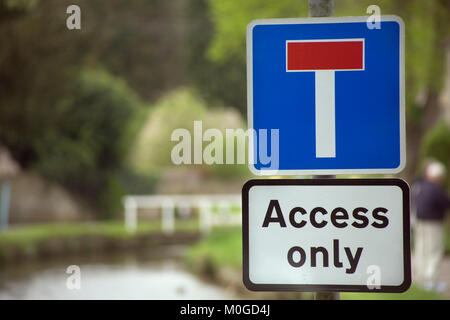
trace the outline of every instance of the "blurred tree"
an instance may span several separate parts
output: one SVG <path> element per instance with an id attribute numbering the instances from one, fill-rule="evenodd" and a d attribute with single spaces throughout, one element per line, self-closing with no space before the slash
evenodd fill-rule
<path id="1" fill-rule="evenodd" d="M 124 77 L 129 84 L 144 99 L 156 99 L 165 92 L 182 84 L 184 73 L 184 46 L 183 42 L 184 30 L 184 13 L 183 0 L 153 0 L 149 1 L 141 0 L 116 0 L 98 1 L 80 0 L 78 2 L 81 8 L 83 17 L 81 34 L 83 39 L 77 45 L 84 58 L 83 63 L 92 66 L 100 66 L 108 69 L 111 73 Z M 72 2 L 69 0 L 63 0 L 67 4 Z"/>
<path id="2" fill-rule="evenodd" d="M 14 157 L 26 168 L 36 160 L 36 153 L 29 145 L 29 141 L 44 128 L 50 128 L 55 117 L 53 105 L 60 96 L 70 95 L 66 84 L 80 66 L 103 68 L 116 75 L 123 77 L 140 96 L 149 99 L 156 97 L 166 90 L 177 86 L 181 83 L 183 72 L 182 27 L 181 0 L 170 1 L 154 0 L 150 2 L 138 0 L 112 0 L 107 2 L 82 0 L 77 1 L 82 13 L 82 29 L 70 32 L 66 27 L 66 7 L 74 1 L 64 0 L 24 0 L 12 1 L 0 1 L 0 35 L 4 40 L 0 49 L 0 140 L 10 148 Z"/>
<path id="3" fill-rule="evenodd" d="M 245 1 L 235 0 L 224 1 L 216 0 L 209 0 L 210 9 L 215 30 L 214 36 L 208 51 L 208 57 L 214 61 L 219 63 L 224 62 L 233 57 L 246 61 L 246 52 L 245 48 L 246 42 L 246 27 L 253 19 L 276 18 L 285 18 L 306 17 L 308 14 L 308 1 L 290 0 L 280 0 L 276 1 L 266 0 L 249 0 Z"/>
<path id="4" fill-rule="evenodd" d="M 209 11 L 208 0 L 199 0 L 195 1 L 186 1 L 186 8 L 185 55 L 186 82 L 197 89 L 197 93 L 205 99 L 210 105 L 224 104 L 238 108 L 242 114 L 246 114 L 246 61 L 239 55 L 230 56 L 225 60 L 218 63 L 208 56 L 208 49 L 213 38 L 215 27 Z"/>
<path id="5" fill-rule="evenodd" d="M 108 201 L 120 201 L 118 179 L 137 179 L 132 172 L 123 172 L 123 157 L 129 144 L 125 136 L 131 136 L 125 128 L 130 125 L 137 126 L 138 121 L 130 120 L 140 105 L 139 99 L 123 81 L 105 72 L 89 71 L 89 69 L 103 69 L 126 80 L 141 96 L 148 99 L 156 97 L 169 88 L 179 85 L 183 76 L 181 0 L 170 1 L 158 0 L 146 1 L 134 0 L 89 1 L 85 0 L 75 1 L 81 8 L 81 30 L 71 31 L 66 28 L 66 7 L 74 2 L 67 0 L 8 0 L 0 2 L 0 37 L 4 40 L 0 49 L 0 142 L 10 150 L 14 158 L 26 169 L 33 169 L 50 179 L 57 181 L 91 201 L 106 208 Z M 113 177 L 118 170 L 123 173 L 117 177 Z"/>
<path id="6" fill-rule="evenodd" d="M 404 174 L 409 177 L 416 175 L 420 158 L 420 148 L 423 137 L 436 123 L 441 116 L 445 106 L 441 104 L 440 97 L 445 77 L 450 77 L 450 73 L 446 75 L 446 61 L 445 56 L 450 53 L 450 1 L 444 0 L 421 1 L 417 0 L 408 1 L 398 0 L 391 3 L 392 12 L 398 12 L 404 18 L 406 26 L 406 97 L 407 119 L 407 166 Z"/>
<path id="7" fill-rule="evenodd" d="M 429 130 L 423 138 L 421 154 L 421 162 L 423 163 L 426 159 L 430 158 L 434 158 L 442 163 L 446 166 L 448 173 L 450 170 L 450 125 L 444 121 L 440 121 Z M 447 185 L 450 180 L 447 174 Z"/>
<path id="8" fill-rule="evenodd" d="M 242 114 L 246 115 L 246 76 L 245 35 L 246 25 L 252 20 L 256 18 L 294 17 L 302 14 L 307 16 L 307 1 L 280 0 L 276 1 L 266 0 L 248 0 L 244 1 L 234 0 L 221 1 L 217 0 L 200 0 L 187 2 L 186 13 L 186 49 L 187 81 L 195 86 L 200 94 L 213 104 L 224 104 L 238 108 Z"/>
<path id="9" fill-rule="evenodd" d="M 70 89 L 71 95 L 63 98 L 54 105 L 54 109 L 58 115 L 58 119 L 51 129 L 43 130 L 38 138 L 33 140 L 33 146 L 38 158 L 33 167 L 46 177 L 62 184 L 94 203 L 98 198 L 103 201 L 100 205 L 109 214 L 114 214 L 112 208 L 120 208 L 113 205 L 120 201 L 120 184 L 115 176 L 119 168 L 123 167 L 129 145 L 133 136 L 132 123 L 137 120 L 141 106 L 141 102 L 136 95 L 122 80 L 113 77 L 106 72 L 91 70 L 83 70 L 70 82 Z"/>
<path id="10" fill-rule="evenodd" d="M 57 115 L 53 108 L 54 104 L 58 97 L 66 92 L 65 86 L 68 76 L 65 72 L 66 68 L 78 60 L 73 51 L 65 50 L 70 40 L 66 39 L 68 32 L 55 23 L 55 19 L 50 19 L 44 23 L 45 14 L 38 11 L 40 7 L 36 1 L 25 1 L 17 2 L 9 1 L 2 4 L 15 3 L 14 6 L 3 7 L 11 10 L 2 12 L 8 16 L 7 23 L 0 23 L 0 37 L 5 40 L 0 48 L 0 141 L 8 147 L 17 161 L 26 168 L 38 159 L 33 145 L 34 141 L 40 137 L 43 130 L 51 129 Z M 50 6 L 44 10 L 48 15 L 58 8 Z M 17 7 L 18 3 L 33 3 L 35 6 L 27 6 Z M 65 14 L 65 8 L 61 7 L 59 9 Z M 47 34 L 51 37 L 42 36 Z"/>
<path id="11" fill-rule="evenodd" d="M 186 89 L 179 89 L 168 93 L 157 101 L 154 105 L 139 133 L 137 139 L 130 155 L 131 162 L 136 168 L 142 172 L 150 172 L 172 165 L 171 156 L 172 147 L 177 143 L 171 141 L 171 136 L 173 131 L 178 128 L 185 128 L 192 132 L 194 121 L 204 119 L 207 111 L 206 104 L 196 95 Z"/>
<path id="12" fill-rule="evenodd" d="M 14 19 L 24 14 L 29 10 L 36 6 L 37 0 L 13 0 L 15 1 L 8 0 L 4 0 L 0 2 L 0 23 L 5 23 L 12 19 Z"/>
<path id="13" fill-rule="evenodd" d="M 186 129 L 190 132 L 191 160 L 193 164 L 194 144 L 194 139 L 203 139 L 203 135 L 198 137 L 194 137 L 194 121 L 202 120 L 202 134 L 209 128 L 216 128 L 220 130 L 224 139 L 226 135 L 225 129 L 245 128 L 245 124 L 239 112 L 232 108 L 226 108 L 220 107 L 208 108 L 204 100 L 190 90 L 186 89 L 178 89 L 169 93 L 156 102 L 146 120 L 130 153 L 131 163 L 140 172 L 148 174 L 175 166 L 171 159 L 172 148 L 180 142 L 170 140 L 172 133 L 179 128 Z M 194 165 L 215 177 L 234 179 L 245 177 L 250 174 L 246 164 L 210 165 Z M 202 144 L 204 148 L 211 143 L 205 140 Z M 225 158 L 225 139 L 223 142 L 223 155 Z M 237 147 L 235 142 L 235 156 Z"/>

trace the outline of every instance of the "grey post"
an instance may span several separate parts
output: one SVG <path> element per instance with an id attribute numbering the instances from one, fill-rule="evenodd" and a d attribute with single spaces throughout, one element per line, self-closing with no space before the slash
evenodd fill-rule
<path id="1" fill-rule="evenodd" d="M 334 0 L 309 0 L 309 17 L 329 17 L 334 15 Z M 315 292 L 315 300 L 340 300 L 340 292 Z M 332 174 L 327 176 L 313 176 L 313 178 L 336 178 Z"/>
<path id="2" fill-rule="evenodd" d="M 0 231 L 5 231 L 8 229 L 9 219 L 10 196 L 10 181 L 8 180 L 4 180 L 1 184 L 1 190 L 0 211 Z"/>
<path id="3" fill-rule="evenodd" d="M 312 17 L 329 17 L 334 15 L 334 0 L 309 0 L 309 16 Z"/>

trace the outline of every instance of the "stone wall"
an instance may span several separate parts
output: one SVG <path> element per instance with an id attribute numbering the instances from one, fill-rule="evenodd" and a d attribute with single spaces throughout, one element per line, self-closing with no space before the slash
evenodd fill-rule
<path id="1" fill-rule="evenodd" d="M 10 224 L 16 224 L 42 222 L 65 222 L 89 219 L 91 215 L 87 207 L 82 204 L 80 200 L 76 199 L 60 186 L 46 181 L 36 175 L 24 172 L 22 172 L 11 179 Z"/>

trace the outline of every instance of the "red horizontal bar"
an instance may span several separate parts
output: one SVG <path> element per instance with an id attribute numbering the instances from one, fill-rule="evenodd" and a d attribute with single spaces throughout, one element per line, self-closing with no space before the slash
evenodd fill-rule
<path id="1" fill-rule="evenodd" d="M 344 41 L 329 41 L 295 42 L 287 42 L 287 70 L 290 71 L 323 70 L 331 70 L 354 69 L 359 70 L 363 69 L 363 41 Z"/>

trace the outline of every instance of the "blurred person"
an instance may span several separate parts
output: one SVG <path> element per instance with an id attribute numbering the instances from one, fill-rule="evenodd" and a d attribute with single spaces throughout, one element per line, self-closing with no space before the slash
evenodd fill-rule
<path id="1" fill-rule="evenodd" d="M 445 290 L 447 284 L 440 282 L 436 282 L 436 272 L 443 257 L 444 253 L 444 233 L 443 224 L 446 211 L 450 206 L 450 201 L 443 186 L 445 178 L 446 172 L 445 166 L 439 162 L 435 161 L 431 161 L 426 165 L 424 178 L 413 184 L 413 210 L 415 215 L 414 224 L 415 243 L 414 258 L 415 276 L 417 281 L 423 285 L 426 289 L 440 291 Z"/>

